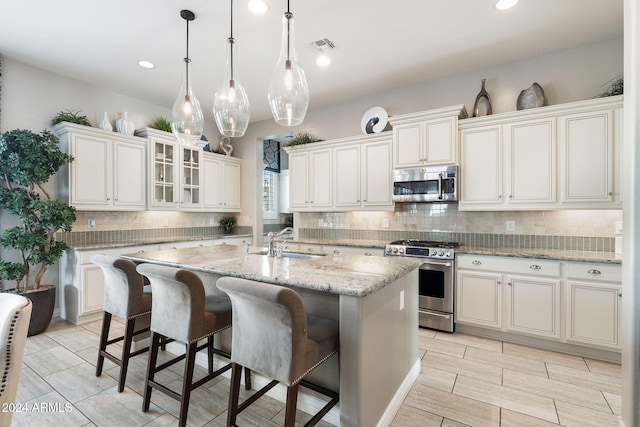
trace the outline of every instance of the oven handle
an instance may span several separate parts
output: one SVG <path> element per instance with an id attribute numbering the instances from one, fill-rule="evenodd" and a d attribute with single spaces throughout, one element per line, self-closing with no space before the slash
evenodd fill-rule
<path id="1" fill-rule="evenodd" d="M 438 175 L 438 199 L 442 200 L 443 198 L 443 188 L 442 184 L 443 178 L 443 174 L 441 171 Z"/>
<path id="2" fill-rule="evenodd" d="M 449 314 L 442 314 L 431 311 L 420 311 L 419 309 L 419 313 L 441 317 L 442 317 L 446 319 L 450 319 L 451 315 Z"/>
<path id="3" fill-rule="evenodd" d="M 442 261 L 435 259 L 429 259 L 428 261 L 426 260 L 421 264 L 419 268 L 422 268 L 423 265 L 436 265 L 446 267 L 450 267 L 454 264 L 449 260 L 442 260 Z"/>

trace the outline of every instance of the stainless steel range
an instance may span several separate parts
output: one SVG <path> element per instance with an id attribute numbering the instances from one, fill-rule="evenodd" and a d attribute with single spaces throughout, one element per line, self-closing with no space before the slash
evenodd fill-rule
<path id="1" fill-rule="evenodd" d="M 385 256 L 405 256 L 423 258 L 423 263 L 419 268 L 419 280 L 418 284 L 419 294 L 419 326 L 449 332 L 454 332 L 454 267 L 455 249 L 461 244 L 453 242 L 423 241 L 415 240 L 401 240 L 388 243 L 385 248 Z"/>

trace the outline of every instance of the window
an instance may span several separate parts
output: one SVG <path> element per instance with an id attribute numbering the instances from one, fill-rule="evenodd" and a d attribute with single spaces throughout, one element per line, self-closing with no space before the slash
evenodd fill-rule
<path id="1" fill-rule="evenodd" d="M 278 184 L 278 174 L 264 169 L 263 174 L 263 219 L 278 219 L 278 190 L 277 192 Z"/>

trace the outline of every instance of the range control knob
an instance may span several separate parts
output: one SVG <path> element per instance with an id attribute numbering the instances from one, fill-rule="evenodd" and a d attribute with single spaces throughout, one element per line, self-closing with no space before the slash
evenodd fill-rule
<path id="1" fill-rule="evenodd" d="M 445 251 L 442 250 L 438 251 L 438 256 L 444 256 L 444 252 Z"/>
<path id="2" fill-rule="evenodd" d="M 405 251 L 404 248 L 400 248 L 399 251 L 400 254 L 404 254 Z"/>
<path id="3" fill-rule="evenodd" d="M 393 251 L 394 255 L 396 253 L 398 253 L 398 248 L 395 248 L 394 246 Z"/>
<path id="4" fill-rule="evenodd" d="M 447 252 L 445 255 L 445 256 L 450 258 L 452 256 L 451 253 L 452 252 Z"/>

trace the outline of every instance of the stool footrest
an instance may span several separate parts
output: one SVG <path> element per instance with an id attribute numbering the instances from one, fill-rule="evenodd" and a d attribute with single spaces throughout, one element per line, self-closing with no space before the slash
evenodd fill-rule
<path id="1" fill-rule="evenodd" d="M 237 410 L 237 414 L 241 413 L 245 409 L 253 403 L 280 382 L 276 380 L 273 380 L 243 402 L 239 404 Z"/>

